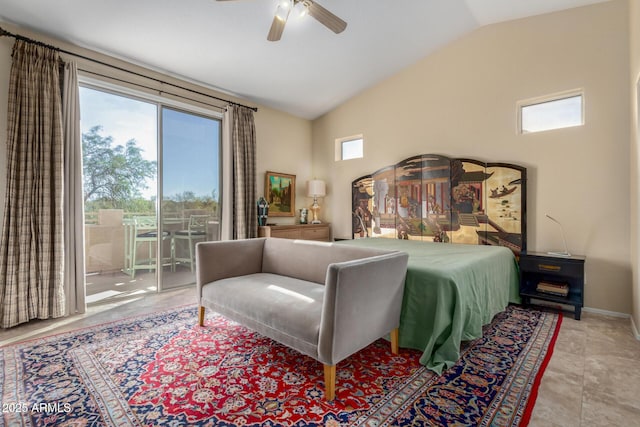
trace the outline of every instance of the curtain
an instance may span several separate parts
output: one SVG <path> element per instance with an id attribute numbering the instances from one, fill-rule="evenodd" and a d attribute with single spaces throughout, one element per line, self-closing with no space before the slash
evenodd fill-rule
<path id="1" fill-rule="evenodd" d="M 0 252 L 0 327 L 6 328 L 37 318 L 43 319 L 63 316 L 65 309 L 63 282 L 63 227 L 62 190 L 63 150 L 59 57 L 56 51 L 17 40 L 13 48 L 9 90 L 7 140 L 7 182 Z"/>
<path id="2" fill-rule="evenodd" d="M 64 290 L 66 302 L 65 315 L 85 313 L 86 309 L 85 296 L 84 223 L 82 180 L 82 144 L 80 126 L 80 114 L 78 76 L 76 63 L 72 61 L 65 64 L 63 76 L 63 104 L 64 160 L 64 221 L 64 246 L 65 250 L 64 265 Z"/>
<path id="3" fill-rule="evenodd" d="M 257 199 L 256 178 L 256 137 L 253 111 L 249 108 L 238 106 L 229 106 L 224 117 L 226 130 L 224 133 L 230 141 L 230 150 L 232 154 L 230 175 L 223 175 L 231 178 L 231 197 L 226 197 L 226 203 L 223 202 L 223 226 L 225 222 L 224 213 L 230 215 L 231 223 L 226 225 L 232 227 L 226 234 L 223 227 L 223 237 L 230 237 L 234 239 L 252 238 L 257 237 L 257 212 L 256 203 Z"/>
<path id="4" fill-rule="evenodd" d="M 234 235 L 233 204 L 234 197 L 233 172 L 233 150 L 232 137 L 233 107 L 228 106 L 224 112 L 222 124 L 222 203 L 221 240 L 232 240 Z"/>

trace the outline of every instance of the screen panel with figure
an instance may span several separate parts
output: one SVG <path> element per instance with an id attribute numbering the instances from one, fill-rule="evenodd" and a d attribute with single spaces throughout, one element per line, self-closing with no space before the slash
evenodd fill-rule
<path id="1" fill-rule="evenodd" d="M 526 167 L 507 163 L 486 163 L 475 159 L 461 158 L 454 159 L 442 155 L 426 154 L 412 157 L 357 179 L 352 184 L 352 202 L 353 238 L 380 237 L 452 243 L 507 246 L 517 254 L 526 249 Z"/>

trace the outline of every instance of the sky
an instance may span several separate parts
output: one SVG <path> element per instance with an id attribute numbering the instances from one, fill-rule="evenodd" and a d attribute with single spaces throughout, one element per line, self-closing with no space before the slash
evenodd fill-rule
<path id="1" fill-rule="evenodd" d="M 165 108 L 163 112 L 164 137 L 163 142 L 163 166 L 164 172 L 163 191 L 166 196 L 171 196 L 192 190 L 197 196 L 211 196 L 214 189 L 219 197 L 219 165 L 220 121 L 209 118 Z M 137 144 L 142 150 L 142 157 L 147 160 L 158 161 L 158 127 L 157 104 L 150 103 L 88 88 L 80 87 L 81 118 L 81 130 L 83 134 L 96 125 L 102 126 L 102 137 L 112 136 L 114 145 L 124 145 L 131 139 L 135 139 Z M 140 190 L 144 198 L 150 198 L 156 195 L 158 182 L 156 179 L 146 181 L 149 188 Z"/>
<path id="2" fill-rule="evenodd" d="M 522 117 L 522 129 L 523 133 L 534 132 L 582 125 L 584 123 L 582 101 L 582 95 L 577 95 L 550 101 L 524 106 L 521 111 Z"/>

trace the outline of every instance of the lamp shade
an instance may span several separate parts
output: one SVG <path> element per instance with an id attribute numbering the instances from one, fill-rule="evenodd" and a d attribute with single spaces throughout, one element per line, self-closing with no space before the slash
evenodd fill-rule
<path id="1" fill-rule="evenodd" d="M 326 186 L 324 181 L 320 180 L 311 180 L 307 182 L 307 193 L 308 197 L 324 197 L 326 194 Z"/>

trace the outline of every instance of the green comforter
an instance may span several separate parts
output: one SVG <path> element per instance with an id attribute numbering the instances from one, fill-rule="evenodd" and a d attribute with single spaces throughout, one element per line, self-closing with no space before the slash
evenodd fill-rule
<path id="1" fill-rule="evenodd" d="M 445 369 L 451 367 L 459 358 L 461 341 L 482 337 L 482 326 L 489 323 L 496 314 L 504 310 L 509 302 L 520 303 L 517 261 L 512 252 L 505 247 L 439 243 L 378 238 L 340 241 L 344 244 L 405 251 L 409 254 L 409 259 L 400 324 L 400 346 L 422 350 L 421 363 L 439 374 Z"/>

